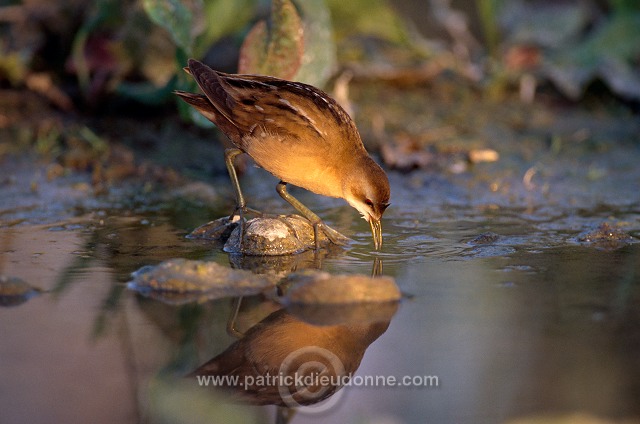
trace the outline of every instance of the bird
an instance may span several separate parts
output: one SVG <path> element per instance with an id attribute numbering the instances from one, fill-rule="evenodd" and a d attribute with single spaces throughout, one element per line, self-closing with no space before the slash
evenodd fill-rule
<path id="1" fill-rule="evenodd" d="M 389 205 L 390 187 L 386 173 L 370 156 L 364 146 L 354 121 L 342 107 L 326 93 L 314 86 L 263 75 L 231 74 L 216 71 L 196 59 L 190 59 L 184 70 L 192 76 L 204 94 L 199 94 L 176 90 L 176 94 L 215 124 L 231 141 L 235 147 L 225 150 L 225 162 L 236 194 L 236 211 L 242 224 L 242 215 L 248 211 L 234 166 L 234 158 L 245 152 L 261 167 L 280 180 L 276 188 L 279 195 L 310 221 L 314 229 L 316 249 L 320 248 L 318 231 L 322 231 L 334 244 L 345 244 L 348 239 L 327 225 L 315 214 L 287 191 L 288 183 L 321 195 L 343 199 L 360 213 L 370 226 L 375 250 L 379 250 L 382 245 L 381 217 Z"/>
<path id="2" fill-rule="evenodd" d="M 224 351 L 189 373 L 188 378 L 199 376 L 231 376 L 231 379 L 219 379 L 222 383 L 220 389 L 226 389 L 233 400 L 254 405 L 275 405 L 290 407 L 309 405 L 320 402 L 332 395 L 343 386 L 357 370 L 368 347 L 386 331 L 398 305 L 386 305 L 386 317 L 380 316 L 370 322 L 359 321 L 328 325 L 316 325 L 307 322 L 284 309 L 276 310 L 252 327 Z M 305 379 L 301 385 L 295 379 L 296 375 L 300 377 L 313 375 L 318 377 Z M 350 309 L 361 309 L 364 313 L 369 305 L 349 305 Z M 325 376 L 326 383 L 320 383 L 319 376 Z"/>

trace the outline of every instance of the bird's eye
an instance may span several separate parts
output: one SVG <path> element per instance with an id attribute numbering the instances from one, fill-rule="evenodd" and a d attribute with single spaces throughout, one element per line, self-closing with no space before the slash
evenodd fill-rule
<path id="1" fill-rule="evenodd" d="M 374 207 L 372 206 L 374 206 L 372 201 L 370 199 L 366 199 L 365 202 L 366 205 L 372 208 Z"/>

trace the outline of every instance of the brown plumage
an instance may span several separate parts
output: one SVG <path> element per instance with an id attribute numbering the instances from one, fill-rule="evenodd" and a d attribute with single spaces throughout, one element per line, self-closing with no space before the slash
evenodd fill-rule
<path id="1" fill-rule="evenodd" d="M 272 404 L 289 407 L 320 402 L 335 393 L 358 368 L 368 346 L 387 330 L 390 321 L 319 326 L 310 324 L 290 314 L 284 309 L 277 310 L 248 330 L 244 336 L 218 355 L 193 371 L 189 376 L 230 376 L 238 379 L 237 384 L 231 384 L 229 379 L 220 388 L 226 389 L 232 397 L 241 402 L 263 405 Z M 295 375 L 323 375 L 330 379 L 328 384 L 316 384 L 317 380 L 307 381 L 302 387 L 296 384 Z M 264 379 L 268 376 L 281 378 Z"/>
<path id="2" fill-rule="evenodd" d="M 286 192 L 286 182 L 322 195 L 344 199 L 361 213 L 370 224 L 376 249 L 382 245 L 380 218 L 388 205 L 390 194 L 388 179 L 384 171 L 369 155 L 365 149 L 353 120 L 332 98 L 322 91 L 309 85 L 266 76 L 225 74 L 214 70 L 194 59 L 190 59 L 188 70 L 205 95 L 176 91 L 178 95 L 219 127 L 241 151 L 252 157 L 257 164 L 281 180 L 278 190 L 279 194 L 311 221 L 315 228 L 320 227 L 335 243 L 339 237 L 314 214 Z M 232 163 L 233 157 L 240 152 L 227 152 L 227 163 L 236 191 L 240 208 L 245 207 Z"/>

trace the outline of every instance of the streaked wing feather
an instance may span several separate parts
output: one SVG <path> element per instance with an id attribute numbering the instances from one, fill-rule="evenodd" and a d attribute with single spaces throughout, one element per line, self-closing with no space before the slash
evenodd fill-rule
<path id="1" fill-rule="evenodd" d="M 341 106 L 325 93 L 312 86 L 261 75 L 228 74 L 216 71 L 196 60 L 189 59 L 189 72 L 194 78 L 210 103 L 209 107 L 214 108 L 215 112 L 207 112 L 201 98 L 191 103 L 183 94 L 181 96 L 219 126 L 241 149 L 248 138 L 257 139 L 263 133 L 291 141 L 302 140 L 308 145 L 330 144 L 327 140 L 345 138 L 353 139 L 351 143 L 339 143 L 340 147 L 365 151 L 354 123 Z M 226 122 L 220 123 L 222 116 Z"/>
<path id="2" fill-rule="evenodd" d="M 189 64 L 190 72 L 205 95 L 218 112 L 227 118 L 230 122 L 235 124 L 233 117 L 233 111 L 236 106 L 236 102 L 231 92 L 217 72 L 213 70 L 209 67 L 198 61 L 190 59 Z"/>
<path id="3" fill-rule="evenodd" d="M 204 95 L 176 90 L 174 93 L 191 105 L 205 117 L 216 124 L 235 144 L 242 138 L 242 133 L 235 124 L 224 115 L 210 102 L 209 98 Z"/>

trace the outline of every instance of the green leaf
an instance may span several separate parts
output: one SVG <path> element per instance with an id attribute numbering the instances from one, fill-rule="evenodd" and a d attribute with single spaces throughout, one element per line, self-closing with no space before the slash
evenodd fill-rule
<path id="1" fill-rule="evenodd" d="M 268 33 L 265 22 L 260 22 L 251 30 L 242 46 L 240 53 L 240 72 L 270 75 L 285 79 L 292 79 L 300 66 L 304 49 L 303 30 L 301 20 L 294 5 L 288 0 L 273 0 L 271 12 L 271 31 Z"/>
<path id="2" fill-rule="evenodd" d="M 595 29 L 592 34 L 580 43 L 569 45 L 553 54 L 545 64 L 543 71 L 556 85 L 564 94 L 573 99 L 577 99 L 581 96 L 584 89 L 593 79 L 600 78 L 607 84 L 612 91 L 622 96 L 636 99 L 640 98 L 640 81 L 634 68 L 633 62 L 640 53 L 640 45 L 637 41 L 640 37 L 640 13 L 613 13 L 610 18 Z"/>
<path id="3" fill-rule="evenodd" d="M 268 31 L 266 21 L 259 21 L 254 26 L 246 36 L 241 48 L 239 57 L 238 72 L 242 74 L 258 73 L 262 73 L 262 66 L 266 63 L 268 43 Z"/>
<path id="4" fill-rule="evenodd" d="M 290 73 L 289 79 L 293 77 L 299 68 L 304 50 L 303 30 L 301 20 L 295 7 L 290 0 L 272 0 L 272 9 L 271 13 L 272 25 L 271 35 L 267 53 L 267 63 L 273 68 L 278 69 L 281 74 Z"/>
<path id="5" fill-rule="evenodd" d="M 534 3 L 523 0 L 513 0 L 511 1 L 502 1 L 499 11 L 499 22 L 504 33 L 507 38 L 507 44 L 532 44 L 550 49 L 556 49 L 561 46 L 573 42 L 583 34 L 590 20 L 589 10 L 580 2 L 560 2 L 542 7 Z M 490 2 L 496 0 L 484 0 Z"/>
<path id="6" fill-rule="evenodd" d="M 296 0 L 295 3 L 303 20 L 304 36 L 304 51 L 301 66 L 293 79 L 320 87 L 324 86 L 336 69 L 337 58 L 336 47 L 333 37 L 333 30 L 330 12 L 324 0 Z"/>
<path id="7" fill-rule="evenodd" d="M 621 60 L 631 60 L 640 54 L 640 43 L 638 42 L 640 35 L 640 13 L 614 13 L 608 21 L 601 25 L 578 49 L 574 50 L 573 56 L 576 60 L 587 63 L 598 61 L 600 57 L 614 57 Z"/>
<path id="8" fill-rule="evenodd" d="M 640 11 L 640 3 L 636 0 L 610 0 L 611 8 L 617 13 L 631 13 L 635 12 Z"/>
<path id="9" fill-rule="evenodd" d="M 240 32 L 254 16 L 258 0 L 204 0 L 202 16 L 205 26 L 203 33 L 196 41 L 194 49 L 194 55 L 198 57 L 203 56 L 210 46 L 222 37 L 230 34 Z"/>
<path id="10" fill-rule="evenodd" d="M 406 44 L 409 38 L 405 23 L 386 0 L 326 0 L 335 24 L 336 33 L 340 39 L 355 36 L 373 36 L 393 43 Z"/>
<path id="11" fill-rule="evenodd" d="M 192 46 L 192 38 L 190 33 L 192 25 L 192 14 L 190 10 L 184 6 L 180 0 L 143 0 L 143 6 L 145 11 L 151 20 L 155 23 L 166 29 L 171 35 L 173 40 L 177 46 L 190 53 Z"/>

